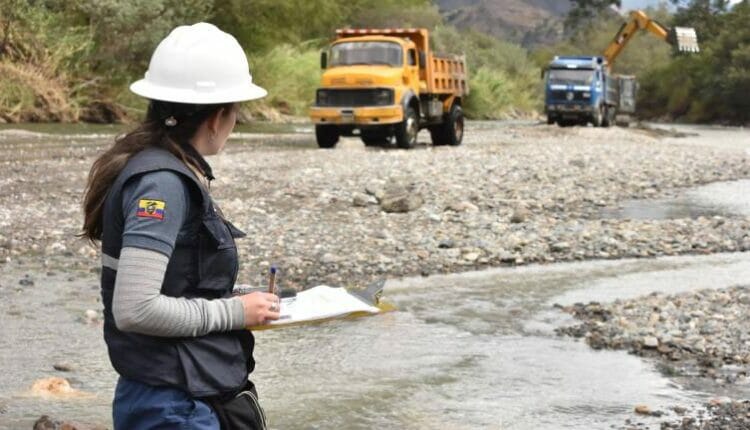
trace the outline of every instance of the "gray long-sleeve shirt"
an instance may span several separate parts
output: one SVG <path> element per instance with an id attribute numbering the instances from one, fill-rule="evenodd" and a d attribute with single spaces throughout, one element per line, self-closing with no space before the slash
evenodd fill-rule
<path id="1" fill-rule="evenodd" d="M 189 217 L 191 205 L 188 186 L 179 175 L 168 171 L 157 171 L 140 176 L 127 184 L 123 190 L 122 208 L 124 215 L 123 246 L 120 256 L 115 284 L 112 307 L 115 323 L 120 330 L 158 336 L 180 337 L 185 336 L 199 336 L 215 331 L 228 331 L 245 327 L 242 302 L 236 298 L 209 300 L 197 298 L 192 299 L 169 297 L 160 293 L 166 269 L 178 235 Z"/>

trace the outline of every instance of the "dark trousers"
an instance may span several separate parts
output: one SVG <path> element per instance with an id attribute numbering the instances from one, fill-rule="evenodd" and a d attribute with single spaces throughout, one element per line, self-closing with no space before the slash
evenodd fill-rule
<path id="1" fill-rule="evenodd" d="M 169 430 L 173 429 L 188 430 L 220 430 L 220 425 L 217 415 L 205 402 L 194 399 L 187 393 L 178 389 L 167 387 L 155 387 L 122 377 L 118 381 L 113 402 L 113 421 L 115 430 Z"/>

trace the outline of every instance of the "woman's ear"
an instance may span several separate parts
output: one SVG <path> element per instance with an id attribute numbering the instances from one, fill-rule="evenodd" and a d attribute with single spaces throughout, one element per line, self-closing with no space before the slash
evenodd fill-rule
<path id="1" fill-rule="evenodd" d="M 222 107 L 218 109 L 209 116 L 207 120 L 207 127 L 209 131 L 213 134 L 217 133 L 220 127 L 222 117 L 225 113 L 225 108 Z"/>

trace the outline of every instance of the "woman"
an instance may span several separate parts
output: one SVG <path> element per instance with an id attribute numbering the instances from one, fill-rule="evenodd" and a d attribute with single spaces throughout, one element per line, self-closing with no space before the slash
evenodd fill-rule
<path id="1" fill-rule="evenodd" d="M 239 102 L 264 97 L 267 91 L 253 84 L 245 54 L 235 39 L 212 25 L 201 23 L 174 29 L 156 48 L 144 79 L 131 84 L 131 91 L 150 100 L 146 120 L 135 130 L 121 138 L 92 164 L 84 200 L 84 237 L 102 242 L 102 264 L 101 289 L 104 307 L 104 335 L 111 362 L 120 376 L 115 392 L 113 414 L 115 429 L 179 428 L 184 429 L 218 429 L 235 420 L 231 406 L 240 391 L 245 392 L 244 400 L 254 405 L 247 428 L 264 426 L 262 415 L 247 375 L 254 369 L 252 334 L 246 328 L 279 318 L 277 296 L 261 292 L 231 297 L 238 270 L 238 259 L 234 239 L 245 235 L 222 216 L 209 194 L 212 170 L 203 157 L 220 152 L 235 124 Z"/>

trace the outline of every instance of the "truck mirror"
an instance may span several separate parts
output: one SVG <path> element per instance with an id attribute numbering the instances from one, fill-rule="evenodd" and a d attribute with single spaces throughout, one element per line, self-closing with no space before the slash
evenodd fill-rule
<path id="1" fill-rule="evenodd" d="M 547 68 L 545 67 L 544 66 L 541 70 L 540 74 L 540 78 L 543 79 L 544 79 L 547 72 Z"/>
<path id="2" fill-rule="evenodd" d="M 419 51 L 419 66 L 423 68 L 426 68 L 427 65 L 426 54 L 424 51 Z"/>
<path id="3" fill-rule="evenodd" d="M 327 67 L 327 52 L 323 51 L 322 53 L 321 51 L 320 61 L 320 65 L 321 69 L 326 69 Z"/>

